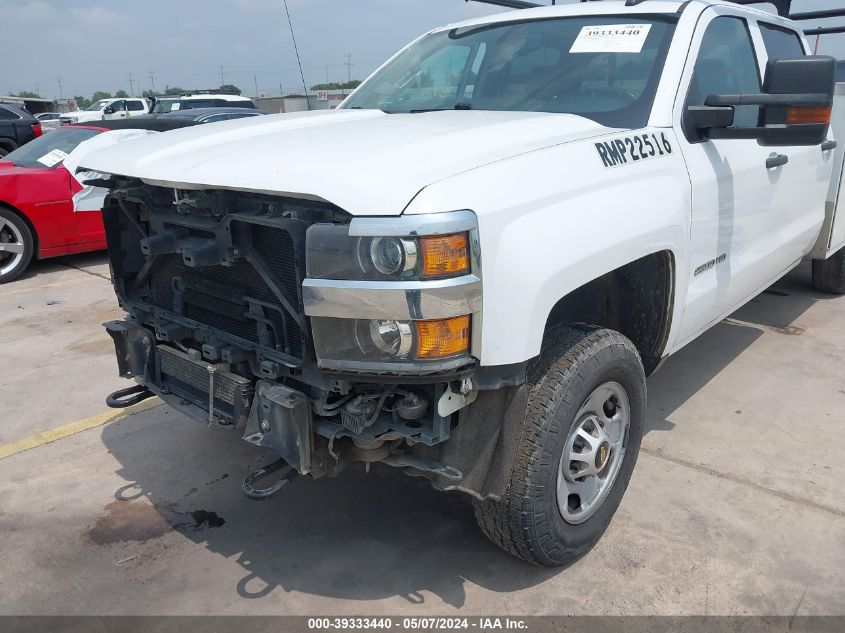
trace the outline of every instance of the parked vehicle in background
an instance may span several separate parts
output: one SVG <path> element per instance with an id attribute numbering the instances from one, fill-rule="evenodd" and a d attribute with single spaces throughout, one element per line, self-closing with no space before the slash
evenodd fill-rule
<path id="1" fill-rule="evenodd" d="M 151 108 L 151 113 L 160 114 L 181 110 L 216 107 L 223 107 L 253 109 L 257 109 L 255 103 L 247 97 L 232 94 L 199 92 L 181 95 L 177 97 L 167 96 L 153 98 L 153 104 Z"/>
<path id="2" fill-rule="evenodd" d="M 33 258 L 45 258 L 104 249 L 106 245 L 100 206 L 80 208 L 78 195 L 86 188 L 65 167 L 65 161 L 86 141 L 112 130 L 140 130 L 165 131 L 194 125 L 194 121 L 174 120 L 168 121 L 134 119 L 102 122 L 96 124 L 64 126 L 23 146 L 0 159 L 0 283 L 10 282 L 24 272 Z"/>
<path id="3" fill-rule="evenodd" d="M 429 479 L 435 488 L 471 494 L 479 526 L 502 550 L 541 566 L 568 565 L 590 550 L 608 527 L 629 483 L 646 426 L 646 378 L 668 358 L 810 256 L 816 290 L 845 294 L 845 198 L 841 194 L 845 131 L 845 89 L 834 96 L 834 58 L 813 56 L 797 22 L 736 3 L 711 0 L 577 2 L 489 16 L 433 30 L 397 54 L 336 109 L 194 129 L 90 154 L 83 166 L 111 175 L 104 213 L 115 289 L 128 319 L 108 323 L 121 375 L 140 383 L 106 399 L 114 407 L 153 395 L 203 422 L 237 430 L 243 440 L 275 451 L 280 459 L 247 476 L 242 488 L 252 499 L 267 499 L 297 474 L 332 478 L 349 464 L 381 462 Z M 767 439 L 736 434 L 749 452 Z"/>
<path id="4" fill-rule="evenodd" d="M 46 112 L 44 113 L 39 113 L 35 115 L 36 119 L 40 122 L 43 133 L 57 128 L 61 125 L 60 113 L 52 112 Z"/>
<path id="5" fill-rule="evenodd" d="M 172 119 L 191 120 L 203 124 L 265 115 L 270 114 L 260 110 L 256 110 L 241 108 L 201 108 L 173 111 L 160 115 L 160 119 Z"/>
<path id="6" fill-rule="evenodd" d="M 30 141 L 42 135 L 42 125 L 30 112 L 16 106 L 0 103 L 0 157 L 4 156 Z"/>
<path id="7" fill-rule="evenodd" d="M 142 98 L 110 98 L 96 101 L 84 110 L 78 110 L 60 115 L 61 125 L 83 123 L 104 120 L 111 120 L 147 114 L 150 106 L 147 100 Z"/>

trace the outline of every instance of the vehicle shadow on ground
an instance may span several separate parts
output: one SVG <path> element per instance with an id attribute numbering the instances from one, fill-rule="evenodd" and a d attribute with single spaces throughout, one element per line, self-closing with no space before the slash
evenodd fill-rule
<path id="1" fill-rule="evenodd" d="M 252 471 L 274 460 L 274 456 L 241 440 L 238 433 L 192 421 L 166 407 L 159 407 L 104 428 L 102 438 L 109 451 L 122 464 L 117 474 L 129 483 L 115 492 L 118 499 L 145 498 L 186 537 L 219 555 L 237 561 L 244 573 L 231 590 L 248 599 L 269 598 L 276 589 L 351 600 L 376 600 L 400 596 L 412 604 L 426 604 L 426 592 L 457 608 L 466 604 L 466 582 L 504 594 L 532 587 L 564 571 L 537 568 L 513 559 L 488 542 L 477 528 L 469 500 L 459 493 L 447 494 L 434 491 L 425 480 L 410 478 L 387 466 L 375 465 L 368 474 L 361 468 L 351 468 L 333 480 L 297 478 L 275 498 L 257 503 L 243 497 L 240 482 Z M 769 329 L 789 326 L 816 301 L 826 297 L 811 291 L 806 270 L 800 270 L 732 316 L 744 325 L 723 323 L 686 348 L 650 381 L 649 430 L 672 430 L 666 418 Z M 177 518 L 192 515 L 224 519 L 220 527 L 180 523 Z"/>
<path id="2" fill-rule="evenodd" d="M 376 463 L 367 474 L 362 467 L 352 467 L 333 480 L 298 477 L 276 497 L 259 503 L 242 496 L 241 481 L 253 470 L 274 460 L 274 455 L 244 442 L 236 432 L 206 426 L 160 406 L 120 423 L 105 427 L 102 437 L 108 450 L 122 464 L 117 474 L 131 483 L 116 492 L 117 499 L 147 498 L 165 518 L 190 516 L 190 512 L 205 511 L 225 520 L 219 528 L 188 526 L 178 528 L 186 537 L 227 558 L 234 558 L 245 573 L 233 589 L 241 598 L 264 598 L 276 589 L 351 600 L 376 600 L 400 596 L 412 604 L 425 604 L 427 591 L 454 607 L 462 607 L 466 599 L 464 584 L 466 580 L 497 592 L 511 592 L 533 586 L 560 572 L 536 567 L 512 559 L 487 541 L 477 528 L 469 500 L 459 493 L 438 493 L 424 480 L 407 477 L 397 470 Z"/>
<path id="3" fill-rule="evenodd" d="M 668 418 L 767 331 L 787 336 L 801 335 L 802 330 L 796 323 L 804 313 L 817 302 L 836 298 L 836 296 L 815 291 L 812 286 L 810 262 L 804 262 L 785 277 L 668 359 L 660 369 L 648 381 L 649 403 L 644 433 L 655 431 L 670 431 L 675 426 Z"/>

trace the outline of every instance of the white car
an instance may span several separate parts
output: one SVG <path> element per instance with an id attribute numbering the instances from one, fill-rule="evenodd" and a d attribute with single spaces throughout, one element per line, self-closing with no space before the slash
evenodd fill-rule
<path id="1" fill-rule="evenodd" d="M 208 92 L 202 92 L 177 96 L 168 96 L 156 97 L 151 112 L 155 114 L 162 114 L 181 110 L 218 107 L 233 107 L 249 109 L 256 109 L 256 105 L 250 98 L 238 95 Z"/>
<path id="2" fill-rule="evenodd" d="M 41 125 L 42 131 L 47 132 L 60 127 L 61 123 L 60 117 L 61 117 L 60 113 L 52 112 L 47 112 L 43 113 L 39 113 L 34 115 Z"/>
<path id="3" fill-rule="evenodd" d="M 60 119 L 62 125 L 82 123 L 104 120 L 109 120 L 149 114 L 149 104 L 145 98 L 110 98 L 96 101 L 84 110 L 79 110 L 61 114 Z"/>
<path id="4" fill-rule="evenodd" d="M 645 422 L 647 377 L 667 358 L 810 256 L 817 290 L 845 294 L 845 217 L 838 213 L 844 150 L 830 131 L 835 65 L 833 58 L 814 56 L 797 22 L 749 7 L 719 0 L 630 0 L 575 3 L 504 13 L 432 30 L 390 59 L 335 111 L 269 116 L 180 130 L 86 156 L 83 167 L 111 175 L 104 213 L 115 288 L 130 318 L 105 325 L 115 342 L 120 373 L 139 384 L 108 398 L 117 407 L 157 394 L 192 417 L 240 430 L 247 441 L 274 450 L 281 459 L 249 476 L 243 486 L 249 498 L 267 498 L 298 473 L 332 477 L 352 462 L 382 462 L 473 497 L 479 524 L 489 538 L 511 554 L 541 566 L 566 565 L 588 552 L 609 525 L 634 470 Z M 845 136 L 845 84 L 835 100 L 834 131 Z M 263 476 L 283 469 L 283 476 L 272 486 L 257 488 Z"/>

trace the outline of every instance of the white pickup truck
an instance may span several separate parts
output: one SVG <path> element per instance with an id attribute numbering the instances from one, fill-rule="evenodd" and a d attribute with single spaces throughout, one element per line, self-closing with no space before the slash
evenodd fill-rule
<path id="1" fill-rule="evenodd" d="M 61 125 L 90 123 L 96 121 L 117 119 L 148 114 L 150 109 L 148 101 L 143 98 L 108 98 L 95 101 L 86 110 L 78 110 L 66 113 L 60 115 Z"/>
<path id="2" fill-rule="evenodd" d="M 381 462 L 430 479 L 435 488 L 471 494 L 481 529 L 503 549 L 529 562 L 548 566 L 567 565 L 590 549 L 608 526 L 630 480 L 643 433 L 647 377 L 668 357 L 810 256 L 818 290 L 845 293 L 845 220 L 838 212 L 843 153 L 828 130 L 834 98 L 834 59 L 814 56 L 795 21 L 723 0 L 630 0 L 580 3 L 509 12 L 436 29 L 410 44 L 372 75 L 338 110 L 256 118 L 158 135 L 89 155 L 82 167 L 100 172 L 111 193 L 104 210 L 113 280 L 127 319 L 105 324 L 115 343 L 120 373 L 139 384 L 108 396 L 110 406 L 127 406 L 153 394 L 199 420 L 239 431 L 247 441 L 273 450 L 280 459 L 246 478 L 243 491 L 254 499 L 268 498 L 299 473 L 332 477 L 352 463 Z M 837 95 L 833 129 L 845 123 L 845 113 Z"/>

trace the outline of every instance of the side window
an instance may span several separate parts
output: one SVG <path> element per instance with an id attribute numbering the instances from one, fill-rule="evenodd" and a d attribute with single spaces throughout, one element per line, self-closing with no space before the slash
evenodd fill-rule
<path id="1" fill-rule="evenodd" d="M 749 31 L 744 20 L 734 17 L 722 16 L 714 19 L 708 26 L 703 37 L 690 84 L 686 105 L 704 105 L 707 96 L 714 94 L 758 93 L 762 90 L 759 68 Z M 734 127 L 753 127 L 757 125 L 759 110 L 758 106 L 740 106 L 735 108 Z"/>
<path id="2" fill-rule="evenodd" d="M 113 102 L 109 104 L 109 106 L 114 112 L 123 111 L 125 108 L 125 104 L 126 102 L 122 100 L 118 100 Z"/>
<path id="3" fill-rule="evenodd" d="M 0 107 L 0 120 L 16 120 L 21 118 L 15 114 L 11 111 L 4 108 Z"/>
<path id="4" fill-rule="evenodd" d="M 128 110 L 133 111 L 142 111 L 145 109 L 143 105 L 140 101 L 136 101 L 127 101 L 128 106 Z"/>
<path id="5" fill-rule="evenodd" d="M 760 22 L 759 25 L 765 46 L 769 59 L 787 59 L 805 56 L 805 52 L 801 40 L 795 32 L 781 27 Z"/>

